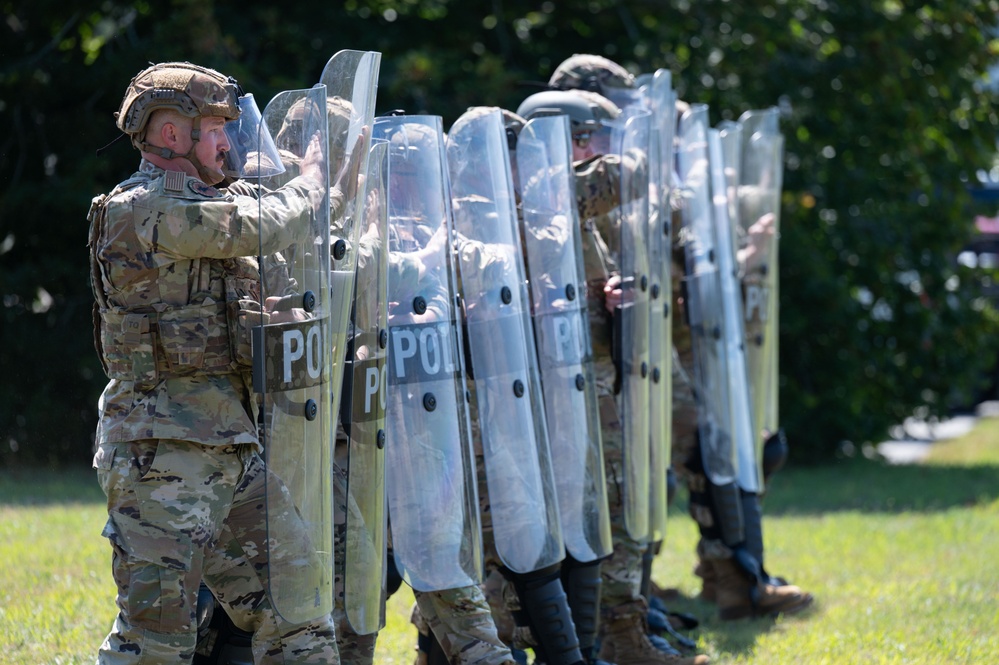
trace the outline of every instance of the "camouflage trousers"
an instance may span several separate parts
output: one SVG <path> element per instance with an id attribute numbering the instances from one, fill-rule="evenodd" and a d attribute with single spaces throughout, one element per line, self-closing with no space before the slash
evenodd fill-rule
<path id="1" fill-rule="evenodd" d="M 630 537 L 625 524 L 625 509 L 624 486 L 626 475 L 623 466 L 623 442 L 619 408 L 613 395 L 603 393 L 599 398 L 600 418 L 604 452 L 605 468 L 613 550 L 610 556 L 601 562 L 602 593 L 601 598 L 602 613 L 606 614 L 613 608 L 628 604 L 641 603 L 642 559 L 646 546 Z"/>
<path id="2" fill-rule="evenodd" d="M 422 635 L 434 635 L 453 663 L 492 665 L 514 662 L 506 639 L 502 639 L 484 589 L 479 586 L 468 586 L 444 591 L 426 592 L 413 591 L 416 601 L 410 620 Z M 487 575 L 497 572 L 501 564 L 496 551 L 492 525 L 492 515 L 486 483 L 485 467 L 476 420 L 472 420 L 473 438 L 476 443 L 476 470 L 485 564 Z"/>
<path id="3" fill-rule="evenodd" d="M 500 638 L 483 590 L 480 586 L 472 585 L 455 589 L 428 592 L 414 591 L 416 602 L 411 621 L 424 636 L 432 632 L 453 664 L 472 665 L 510 665 L 514 662 L 510 650 Z"/>
<path id="4" fill-rule="evenodd" d="M 288 575 L 277 584 L 287 590 L 295 587 L 293 575 L 303 569 L 315 572 L 322 568 L 307 553 L 315 551 L 281 482 L 268 472 L 259 456 L 250 445 L 206 446 L 175 440 L 146 440 L 100 445 L 93 460 L 100 485 L 107 496 L 109 518 L 103 533 L 112 546 L 112 569 L 117 588 L 118 615 L 98 654 L 98 664 L 153 663 L 173 664 L 191 662 L 196 644 L 197 592 L 203 578 L 238 628 L 253 633 L 252 648 L 255 663 L 338 663 L 333 622 L 328 614 L 315 616 L 306 608 L 299 623 L 288 622 L 273 606 L 267 578 L 274 587 L 275 576 Z M 280 516 L 281 532 L 267 531 L 265 501 L 271 514 Z M 290 595 L 282 603 L 295 602 Z"/>

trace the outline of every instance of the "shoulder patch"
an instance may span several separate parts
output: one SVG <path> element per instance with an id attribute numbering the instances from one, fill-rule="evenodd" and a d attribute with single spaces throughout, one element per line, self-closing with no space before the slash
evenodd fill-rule
<path id="1" fill-rule="evenodd" d="M 196 195 L 207 198 L 217 198 L 220 194 L 219 190 L 196 179 L 190 178 L 188 181 L 188 188 Z"/>
<path id="2" fill-rule="evenodd" d="M 183 191 L 184 183 L 186 179 L 186 175 L 182 172 L 176 171 L 166 171 L 164 177 L 164 188 L 166 191 L 179 192 Z"/>

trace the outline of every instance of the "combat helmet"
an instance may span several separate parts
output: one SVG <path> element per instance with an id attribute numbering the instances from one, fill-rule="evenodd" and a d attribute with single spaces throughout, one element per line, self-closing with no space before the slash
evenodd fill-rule
<path id="1" fill-rule="evenodd" d="M 221 117 L 230 121 L 239 118 L 241 90 L 236 80 L 211 69 L 185 62 L 169 62 L 152 65 L 133 77 L 127 88 L 119 110 L 115 115 L 117 127 L 130 138 L 133 145 L 141 151 L 157 154 L 167 159 L 183 156 L 192 162 L 204 180 L 212 184 L 221 180 L 221 175 L 209 170 L 196 159 L 193 148 L 185 155 L 179 155 L 166 148 L 151 145 L 145 141 L 146 128 L 154 111 L 168 109 L 193 119 L 192 139 L 196 144 L 200 137 L 200 119 L 205 116 Z"/>
<path id="2" fill-rule="evenodd" d="M 145 149 L 143 142 L 145 129 L 152 112 L 161 109 L 172 109 L 185 116 L 196 119 L 202 116 L 220 116 L 232 121 L 240 116 L 238 100 L 240 93 L 238 83 L 232 77 L 226 77 L 217 71 L 186 62 L 170 62 L 153 65 L 133 77 L 127 89 L 119 111 L 115 113 L 116 123 L 119 129 L 130 136 L 133 144 L 140 149 Z"/>
<path id="3" fill-rule="evenodd" d="M 554 71 L 548 83 L 550 88 L 558 90 L 587 90 L 609 96 L 609 89 L 618 88 L 635 88 L 635 77 L 622 66 L 602 56 L 591 54 L 575 54 L 561 63 Z"/>
<path id="4" fill-rule="evenodd" d="M 528 120 L 535 116 L 558 114 L 566 114 L 569 119 L 573 140 L 582 147 L 588 141 L 598 138 L 604 139 L 609 143 L 610 123 L 619 117 L 622 112 L 612 101 L 596 93 L 580 90 L 564 91 L 552 90 L 533 94 L 524 100 L 517 110 L 517 114 Z"/>

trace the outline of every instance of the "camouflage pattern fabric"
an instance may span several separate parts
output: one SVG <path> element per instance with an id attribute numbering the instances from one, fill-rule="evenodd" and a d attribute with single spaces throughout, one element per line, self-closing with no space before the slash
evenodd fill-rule
<path id="1" fill-rule="evenodd" d="M 430 629 L 454 665 L 512 665 L 514 661 L 509 648 L 501 641 L 483 590 L 478 586 L 473 585 L 454 589 L 431 592 L 414 592 L 419 613 L 414 612 L 413 623 L 419 628 L 422 621 Z"/>
<path id="2" fill-rule="evenodd" d="M 97 663 L 105 665 L 134 662 L 153 663 L 190 662 L 195 648 L 197 592 L 203 578 L 238 628 L 253 632 L 252 649 L 255 663 L 337 663 L 334 627 L 329 617 L 307 624 L 287 624 L 271 607 L 266 589 L 268 557 L 283 551 L 294 557 L 311 545 L 296 541 L 302 534 L 290 525 L 287 535 L 268 533 L 260 506 L 265 502 L 265 483 L 275 483 L 251 445 L 206 446 L 184 441 L 162 439 L 100 444 L 94 459 L 99 483 L 107 496 L 109 518 L 103 533 L 113 545 L 112 571 L 118 590 L 119 615 L 100 650 Z M 270 510 L 282 510 L 271 501 Z M 285 508 L 290 515 L 294 509 L 290 504 Z"/>
<path id="3" fill-rule="evenodd" d="M 115 346 L 101 354 L 106 367 L 117 364 L 122 373 L 111 379 L 100 399 L 94 466 L 108 499 L 109 520 L 103 534 L 111 541 L 120 613 L 100 652 L 99 663 L 183 662 L 192 658 L 196 637 L 195 614 L 197 589 L 203 577 L 239 629 L 252 631 L 255 662 L 337 662 L 337 652 L 331 618 L 291 626 L 272 610 L 266 589 L 268 570 L 295 568 L 289 562 L 312 550 L 287 494 L 274 491 L 282 479 L 268 478 L 261 459 L 248 373 L 237 361 L 243 340 L 233 338 L 237 318 L 227 305 L 259 294 L 251 258 L 261 250 L 270 255 L 301 239 L 323 198 L 323 186 L 302 175 L 278 190 L 249 197 L 219 190 L 180 172 L 167 172 L 143 160 L 139 171 L 91 206 L 90 246 L 99 351 L 107 340 Z M 277 520 L 286 530 L 267 533 L 262 506 L 267 484 L 268 509 L 288 518 Z M 229 362 L 204 372 L 206 348 L 217 356 L 228 355 Z M 284 496 L 288 505 L 274 504 Z"/>
<path id="4" fill-rule="evenodd" d="M 205 314 L 194 306 L 212 309 L 227 300 L 228 260 L 258 254 L 258 230 L 263 232 L 265 254 L 272 254 L 296 241 L 309 224 L 292 223 L 310 215 L 321 200 L 321 186 L 303 175 L 275 192 L 256 198 L 231 195 L 178 172 L 168 173 L 143 160 L 140 170 L 105 201 L 102 219 L 96 219 L 91 250 L 100 282 L 94 284 L 103 315 L 132 315 L 146 321 L 146 328 L 134 327 L 132 361 L 134 379 L 113 378 L 100 398 L 97 444 L 155 438 L 176 438 L 206 445 L 256 444 L 256 426 L 248 410 L 247 374 L 233 370 L 223 374 L 158 376 L 159 357 L 175 358 L 179 366 L 199 367 L 210 340 L 229 339 L 229 332 L 204 327 Z M 159 326 L 164 313 L 183 308 L 190 316 Z M 211 326 L 229 325 L 227 320 L 214 317 Z M 103 321 L 101 338 L 109 337 L 108 322 Z"/>
<path id="5" fill-rule="evenodd" d="M 579 89 L 602 92 L 603 86 L 625 88 L 634 87 L 634 76 L 620 65 L 602 56 L 591 54 L 575 54 L 558 65 L 548 82 L 549 87 L 562 90 Z"/>
<path id="6" fill-rule="evenodd" d="M 240 111 L 238 106 L 235 82 L 216 71 L 186 62 L 170 62 L 153 65 L 134 76 L 127 89 L 119 111 L 115 114 L 118 128 L 125 133 L 131 135 L 133 145 L 141 151 L 150 147 L 142 141 L 144 130 L 152 113 L 160 109 L 171 109 L 185 116 L 197 119 L 201 116 L 219 116 L 231 120 L 239 117 Z M 170 90 L 173 94 L 164 94 L 163 90 Z"/>

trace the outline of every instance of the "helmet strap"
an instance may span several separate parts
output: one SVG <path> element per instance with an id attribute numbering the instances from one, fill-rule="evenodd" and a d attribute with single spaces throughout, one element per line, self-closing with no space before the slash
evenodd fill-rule
<path id="1" fill-rule="evenodd" d="M 186 154 L 182 154 L 165 147 L 151 145 L 143 139 L 139 139 L 133 135 L 132 144 L 141 151 L 153 153 L 169 160 L 176 158 L 185 158 L 194 166 L 201 180 L 210 185 L 215 185 L 223 180 L 224 176 L 205 167 L 195 153 L 195 148 L 200 140 L 201 128 L 201 115 L 193 118 L 193 124 L 191 132 L 192 146 Z"/>

